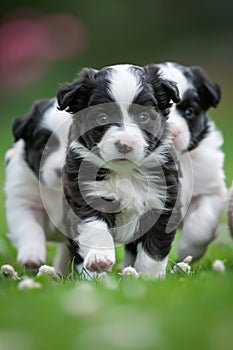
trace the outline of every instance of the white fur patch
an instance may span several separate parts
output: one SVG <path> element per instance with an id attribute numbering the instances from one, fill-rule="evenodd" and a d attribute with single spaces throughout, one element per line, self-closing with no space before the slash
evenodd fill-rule
<path id="1" fill-rule="evenodd" d="M 168 260 L 168 256 L 166 257 L 162 260 L 157 260 L 153 259 L 141 248 L 138 253 L 135 264 L 135 269 L 139 272 L 150 275 L 154 278 L 156 279 L 161 278 L 165 278 L 166 274 L 166 269 Z"/>
<path id="2" fill-rule="evenodd" d="M 182 174 L 183 172 L 183 181 L 189 183 L 189 184 L 184 187 L 190 187 L 190 182 L 190 178 L 186 174 L 190 172 L 190 166 L 192 167 L 193 175 L 193 191 L 192 195 L 195 196 L 207 194 L 212 194 L 224 192 L 226 191 L 224 182 L 225 178 L 223 170 L 224 154 L 220 148 L 222 146 L 223 140 L 221 133 L 215 129 L 215 125 L 212 121 L 210 124 L 210 130 L 208 134 L 195 149 L 190 152 L 180 155 L 179 158 Z M 186 162 L 186 157 L 190 157 L 190 162 Z"/>
<path id="3" fill-rule="evenodd" d="M 59 147 L 55 150 L 50 155 L 45 158 L 45 162 L 43 162 L 40 171 L 40 176 L 43 184 L 50 187 L 53 186 L 61 188 L 61 178 L 57 175 L 57 171 L 61 171 L 64 163 L 67 143 L 67 137 L 68 133 L 72 120 L 72 119 L 68 113 L 64 111 L 59 111 L 57 108 L 57 102 L 55 102 L 53 106 L 47 110 L 43 116 L 41 127 L 49 130 L 54 133 L 59 143 Z M 47 144 L 49 145 L 51 141 L 51 138 Z"/>
<path id="4" fill-rule="evenodd" d="M 130 69 L 131 65 L 124 64 L 126 65 L 119 65 L 111 66 L 112 70 L 110 78 L 110 83 L 109 90 L 110 94 L 113 98 L 113 99 L 119 103 L 123 103 L 130 104 L 138 93 L 140 92 L 140 86 L 139 82 L 137 78 Z"/>
<path id="5" fill-rule="evenodd" d="M 42 226 L 45 216 L 39 190 L 38 181 L 35 175 L 24 160 L 24 140 L 19 140 L 14 146 L 15 151 L 14 155 L 11 159 L 6 168 L 6 179 L 5 183 L 6 203 L 6 214 L 9 230 L 9 237 L 18 251 L 18 260 L 22 265 L 28 261 L 32 261 L 36 263 L 41 263 L 45 261 L 46 254 L 45 251 L 45 238 Z"/>
<path id="6" fill-rule="evenodd" d="M 83 257 L 84 261 L 83 267 L 93 271 L 109 270 L 115 262 L 115 251 L 113 239 L 109 231 L 106 223 L 102 221 L 97 219 L 93 219 L 92 221 L 85 221 L 78 225 L 78 230 L 79 234 L 77 240 L 79 247 L 79 254 Z"/>
<path id="7" fill-rule="evenodd" d="M 111 250 L 114 246 L 113 239 L 108 229 L 107 224 L 103 221 L 94 218 L 89 221 L 85 221 L 78 225 L 78 230 L 79 234 L 77 237 L 77 241 L 80 247 L 80 256 L 85 257 L 89 251 L 95 249 L 104 250 L 109 249 Z"/>
<path id="8" fill-rule="evenodd" d="M 161 76 L 166 79 L 171 80 L 177 83 L 178 91 L 179 89 L 180 98 L 182 99 L 183 96 L 186 91 L 190 88 L 192 88 L 192 86 L 190 83 L 178 68 L 171 62 L 167 62 L 166 64 L 158 64 L 158 66 L 160 69 L 159 73 L 161 73 Z"/>
<path id="9" fill-rule="evenodd" d="M 180 178 L 181 188 L 182 214 L 184 218 L 182 233 L 178 245 L 178 255 L 181 260 L 188 254 L 193 255 L 194 259 L 200 258 L 204 253 L 208 245 L 217 235 L 217 228 L 221 213 L 224 205 L 226 194 L 225 177 L 223 169 L 224 154 L 220 148 L 222 144 L 222 136 L 215 128 L 214 124 L 210 123 L 210 132 L 194 150 L 179 155 L 182 177 Z"/>
<path id="10" fill-rule="evenodd" d="M 113 126 L 108 129 L 99 143 L 98 146 L 101 155 L 105 161 L 109 161 L 117 159 L 127 159 L 134 162 L 138 162 L 144 158 L 145 148 L 148 146 L 142 132 L 139 127 L 135 124 L 126 124 L 123 129 L 116 126 Z M 119 152 L 115 144 L 117 142 L 124 142 L 124 139 L 132 143 L 132 149 L 129 153 L 125 154 Z"/>
<path id="11" fill-rule="evenodd" d="M 172 107 L 170 112 L 168 121 L 169 125 L 169 130 L 175 146 L 178 152 L 186 151 L 189 145 L 191 136 L 190 133 L 188 125 L 184 118 L 181 116 L 179 114 L 176 110 L 175 107 Z"/>

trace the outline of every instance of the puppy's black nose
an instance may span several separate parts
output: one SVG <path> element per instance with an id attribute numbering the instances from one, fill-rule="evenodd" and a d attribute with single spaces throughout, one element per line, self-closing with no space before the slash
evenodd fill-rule
<path id="1" fill-rule="evenodd" d="M 61 179 L 62 173 L 62 169 L 61 168 L 57 168 L 56 170 L 55 168 L 55 172 L 59 179 L 60 177 Z"/>
<path id="2" fill-rule="evenodd" d="M 115 142 L 115 145 L 117 149 L 120 153 L 126 154 L 132 151 L 133 147 L 132 149 L 131 145 L 128 144 L 120 141 L 116 141 L 118 142 Z"/>

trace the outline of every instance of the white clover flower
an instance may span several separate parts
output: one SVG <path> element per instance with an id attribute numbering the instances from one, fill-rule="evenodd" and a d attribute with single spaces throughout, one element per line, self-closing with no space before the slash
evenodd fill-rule
<path id="1" fill-rule="evenodd" d="M 130 266 L 126 267 L 125 267 L 122 272 L 121 275 L 124 276 L 132 276 L 137 279 L 138 278 L 140 277 L 140 273 L 137 272 L 136 269 Z"/>
<path id="2" fill-rule="evenodd" d="M 187 264 L 188 264 L 192 262 L 193 257 L 190 255 L 189 255 L 182 261 Z"/>
<path id="3" fill-rule="evenodd" d="M 18 280 L 20 279 L 17 272 L 14 270 L 13 266 L 9 265 L 10 264 L 6 264 L 1 266 L 1 274 L 6 278 L 12 279 L 14 280 Z"/>
<path id="4" fill-rule="evenodd" d="M 177 273 L 182 271 L 188 274 L 190 274 L 191 270 L 191 267 L 189 266 L 190 265 L 184 262 L 179 262 L 177 263 L 176 263 L 171 271 L 173 273 Z"/>
<path id="5" fill-rule="evenodd" d="M 179 272 L 185 272 L 186 274 L 190 274 L 191 270 L 191 267 L 189 265 L 192 261 L 193 257 L 191 255 L 187 255 L 189 256 L 185 257 L 183 261 L 181 262 L 176 263 L 171 271 L 172 274 Z"/>
<path id="6" fill-rule="evenodd" d="M 40 289 L 42 288 L 42 284 L 38 282 L 36 282 L 32 279 L 28 277 L 25 276 L 18 285 L 18 289 L 20 290 L 31 289 Z"/>
<path id="7" fill-rule="evenodd" d="M 223 261 L 218 259 L 214 261 L 212 265 L 212 269 L 216 272 L 224 273 L 225 271 L 225 266 Z"/>
<path id="8" fill-rule="evenodd" d="M 43 275 L 47 275 L 53 277 L 58 277 L 58 276 L 54 267 L 46 265 L 42 265 L 42 267 L 41 265 L 37 274 L 37 276 Z"/>

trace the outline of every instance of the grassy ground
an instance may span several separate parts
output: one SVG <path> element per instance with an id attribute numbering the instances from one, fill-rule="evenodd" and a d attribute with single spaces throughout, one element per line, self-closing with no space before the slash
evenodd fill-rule
<path id="1" fill-rule="evenodd" d="M 9 281 L 0 276 L 0 350 L 21 350 L 81 349 L 85 350 L 94 349 L 203 349 L 223 350 L 232 349 L 233 301 L 233 270 L 232 253 L 233 247 L 227 242 L 216 242 L 210 246 L 207 254 L 200 262 L 193 265 L 190 276 L 180 272 L 174 275 L 169 272 L 174 263 L 171 258 L 166 280 L 158 281 L 153 281 L 145 276 L 136 280 L 129 276 L 123 277 L 115 271 L 106 280 L 98 281 L 84 282 L 72 274 L 64 279 L 51 279 L 45 275 L 35 279 L 42 284 L 42 290 L 17 290 L 18 281 Z M 226 270 L 224 274 L 213 272 L 211 265 L 215 258 L 221 258 L 225 260 Z M 25 273 L 14 264 L 20 275 Z"/>
<path id="2" fill-rule="evenodd" d="M 0 350 L 49 350 L 56 349 L 69 350 L 78 349 L 82 350 L 99 349 L 135 349 L 142 350 L 147 349 L 170 350 L 177 349 L 232 350 L 233 336 L 233 247 L 227 228 L 224 216 L 220 226 L 220 238 L 211 244 L 207 252 L 203 258 L 192 266 L 191 275 L 179 274 L 174 275 L 169 272 L 176 259 L 176 250 L 174 245 L 170 258 L 166 280 L 153 281 L 143 276 L 136 280 L 131 277 L 122 277 L 117 271 L 122 258 L 122 250 L 118 248 L 118 264 L 113 272 L 106 280 L 86 282 L 80 280 L 77 276 L 72 274 L 66 278 L 57 280 L 50 279 L 46 276 L 37 278 L 42 285 L 41 290 L 18 290 L 18 281 L 9 281 L 0 276 Z M 15 262 L 15 251 L 5 237 L 7 230 L 4 211 L 4 196 L 1 192 L 0 257 L 0 265 L 7 263 L 12 264 L 21 276 L 25 273 Z M 228 118 L 228 111 L 224 111 L 226 118 L 222 117 L 217 123 L 223 131 L 225 138 L 224 150 L 227 154 L 225 167 L 228 187 L 233 177 L 233 172 L 231 158 L 232 141 L 231 132 L 231 123 Z M 1 136 L 2 144 L 0 152 L 1 158 L 11 141 L 10 132 L 11 119 L 9 115 Z M 223 259 L 226 267 L 226 272 L 222 274 L 212 271 L 212 262 L 216 259 Z M 53 255 L 54 247 L 50 244 L 47 264 L 51 264 Z M 0 180 L 3 187 L 4 176 L 3 169 L 0 173 Z"/>

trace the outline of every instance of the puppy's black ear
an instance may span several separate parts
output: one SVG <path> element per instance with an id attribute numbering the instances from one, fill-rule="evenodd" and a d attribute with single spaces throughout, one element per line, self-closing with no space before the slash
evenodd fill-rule
<path id="1" fill-rule="evenodd" d="M 71 83 L 64 84 L 58 91 L 57 95 L 58 105 L 58 110 L 65 110 L 70 113 L 75 113 L 87 106 L 87 102 L 95 83 L 96 70 L 87 68 L 84 68 L 81 72 L 78 78 Z"/>
<path id="2" fill-rule="evenodd" d="M 30 110 L 26 116 L 16 118 L 13 123 L 12 130 L 14 136 L 14 140 L 17 141 L 22 138 L 26 140 L 27 138 L 30 134 L 31 133 L 33 124 L 36 123 L 37 118 L 41 118 L 47 108 L 54 103 L 54 100 L 48 99 L 45 99 L 41 100 L 35 101 Z"/>
<path id="3" fill-rule="evenodd" d="M 151 64 L 144 67 L 147 79 L 152 86 L 154 93 L 156 101 L 157 99 L 158 107 L 163 115 L 167 115 L 169 113 L 169 109 L 172 105 L 172 104 L 171 100 L 176 103 L 180 102 L 179 91 L 177 85 L 174 81 L 172 81 L 165 79 L 161 78 L 160 74 L 159 69 L 155 64 Z"/>
<path id="4" fill-rule="evenodd" d="M 28 122 L 27 118 L 21 117 L 19 117 L 15 119 L 13 123 L 12 130 L 14 136 L 14 140 L 17 141 L 21 138 L 23 138 Z"/>
<path id="5" fill-rule="evenodd" d="M 210 107 L 214 107 L 216 108 L 221 98 L 221 89 L 219 85 L 213 82 L 207 78 L 202 68 L 198 66 L 194 66 L 190 68 L 192 72 L 193 76 L 193 80 L 196 87 L 198 91 L 200 99 L 204 109 L 206 110 L 210 108 Z"/>

